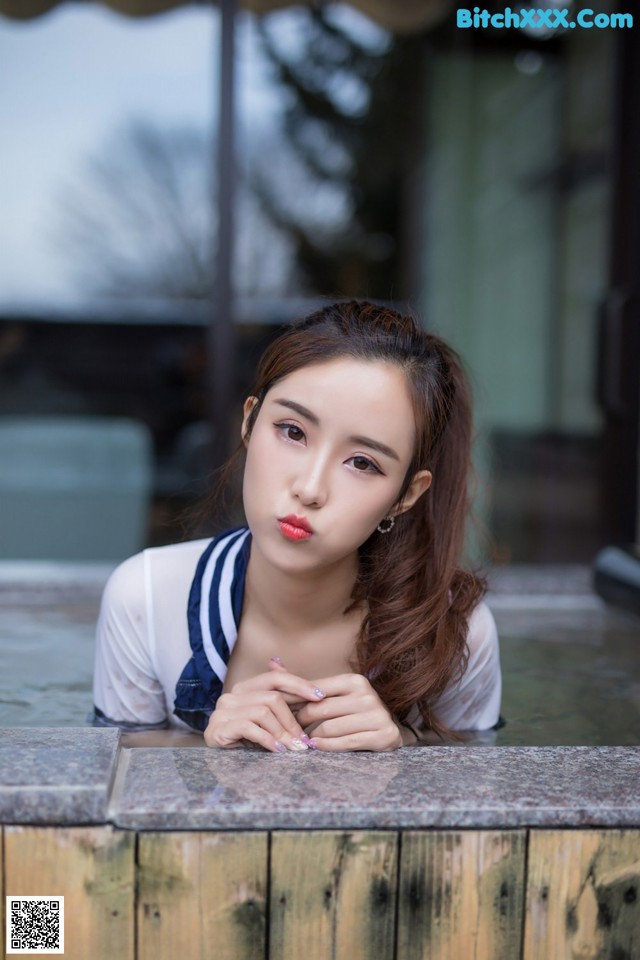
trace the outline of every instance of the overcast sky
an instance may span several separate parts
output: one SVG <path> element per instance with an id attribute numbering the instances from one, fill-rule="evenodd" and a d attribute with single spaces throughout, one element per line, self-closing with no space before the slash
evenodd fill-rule
<path id="1" fill-rule="evenodd" d="M 219 15 L 215 6 L 189 6 L 152 17 L 134 19 L 112 12 L 98 3 L 67 3 L 42 17 L 24 22 L 0 19 L 0 312 L 14 305 L 50 304 L 60 306 L 83 298 L 67 253 L 59 248 L 59 209 L 65 186 L 83 177 L 86 164 L 129 121 L 142 120 L 165 127 L 196 125 L 209 132 L 218 121 Z M 236 53 L 236 99 L 239 127 L 246 131 L 242 150 L 256 150 L 255 163 L 264 159 L 264 144 L 277 135 L 276 115 L 281 106 L 257 38 L 254 18 L 246 14 L 238 17 Z M 329 8 L 328 17 L 367 46 L 382 49 L 389 35 L 348 5 L 336 4 Z M 281 49 L 295 49 L 306 26 L 306 11 L 295 6 L 269 15 Z M 336 75 L 335 100 L 357 106 L 359 93 L 345 77 Z"/>
<path id="2" fill-rule="evenodd" d="M 84 161 L 127 119 L 138 118 L 169 124 L 196 124 L 208 128 L 217 116 L 217 87 L 218 11 L 191 7 L 144 19 L 130 19 L 93 4 L 66 4 L 41 18 L 23 23 L 0 18 L 0 309 L 10 304 L 75 299 L 78 294 L 62 257 L 56 255 L 53 226 L 57 199 L 63 185 L 82 173 Z M 242 45 L 238 65 L 241 108 L 265 117 L 273 97 L 251 52 L 250 30 Z"/>

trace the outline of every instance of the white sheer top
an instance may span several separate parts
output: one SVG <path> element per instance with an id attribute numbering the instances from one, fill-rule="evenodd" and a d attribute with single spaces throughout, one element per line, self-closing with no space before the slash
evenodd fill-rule
<path id="1" fill-rule="evenodd" d="M 94 680 L 94 703 L 106 723 L 138 728 L 168 725 L 183 729 L 191 729 L 172 713 L 177 680 L 191 655 L 187 622 L 188 597 L 198 560 L 210 541 L 198 540 L 165 547 L 148 549 L 122 563 L 112 574 L 104 590 L 97 628 Z M 457 730 L 485 730 L 494 726 L 500 717 L 501 679 L 497 633 L 493 616 L 485 603 L 479 603 L 470 618 L 468 639 L 469 661 L 463 677 L 451 685 L 434 705 L 434 711 L 444 725 Z M 418 709 L 408 720 L 415 725 L 420 726 Z"/>

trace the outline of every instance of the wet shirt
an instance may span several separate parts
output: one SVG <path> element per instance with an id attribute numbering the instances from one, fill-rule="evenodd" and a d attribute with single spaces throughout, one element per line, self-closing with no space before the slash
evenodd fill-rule
<path id="1" fill-rule="evenodd" d="M 170 726 L 187 730 L 193 726 L 173 714 L 177 683 L 185 681 L 185 669 L 193 656 L 187 613 L 198 564 L 211 544 L 211 540 L 199 540 L 175 545 L 149 549 L 127 560 L 114 571 L 105 587 L 97 629 L 94 680 L 95 724 L 114 725 L 127 729 L 152 729 Z M 468 639 L 469 653 L 468 666 L 462 678 L 453 683 L 434 704 L 433 710 L 442 723 L 455 730 L 486 730 L 498 722 L 501 696 L 501 680 L 497 632 L 492 614 L 485 603 L 479 603 L 470 618 Z M 238 590 L 238 583 L 231 580 L 221 592 L 218 585 L 210 595 L 211 603 L 226 602 L 226 591 Z M 417 708 L 408 720 L 415 725 L 421 725 Z"/>

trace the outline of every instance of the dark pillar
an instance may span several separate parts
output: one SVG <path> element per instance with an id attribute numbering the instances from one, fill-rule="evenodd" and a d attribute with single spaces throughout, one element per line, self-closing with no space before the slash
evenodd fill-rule
<path id="1" fill-rule="evenodd" d="M 236 348 L 233 279 L 235 161 L 234 156 L 234 52 L 236 0 L 220 0 L 221 23 L 220 46 L 220 91 L 217 160 L 217 191 L 218 235 L 211 322 L 209 328 L 207 369 L 210 416 L 213 429 L 212 464 L 214 468 L 220 466 L 229 455 L 233 446 L 230 433 L 230 424 L 235 404 Z"/>
<path id="2" fill-rule="evenodd" d="M 616 71 L 612 155 L 612 201 L 609 288 L 602 319 L 599 362 L 600 382 L 599 398 L 605 416 L 602 480 L 603 543 L 634 543 L 638 536 L 640 381 L 640 122 L 640 28 L 616 31 Z"/>

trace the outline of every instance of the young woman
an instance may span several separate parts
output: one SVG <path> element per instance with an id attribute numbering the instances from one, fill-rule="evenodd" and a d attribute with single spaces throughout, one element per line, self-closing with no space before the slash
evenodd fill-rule
<path id="1" fill-rule="evenodd" d="M 260 746 L 269 751 L 391 750 L 436 734 L 493 727 L 499 719 L 500 669 L 495 622 L 482 600 L 483 582 L 459 566 L 467 515 L 471 436 L 470 394 L 458 357 L 442 340 L 423 331 L 414 320 L 383 307 L 355 301 L 330 305 L 288 328 L 266 351 L 258 367 L 256 384 L 245 404 L 239 453 L 245 456 L 243 498 L 247 526 L 201 541 L 147 550 L 118 567 L 105 589 L 98 628 L 94 690 L 96 723 L 143 729 L 172 725 L 201 730 L 209 747 Z"/>

